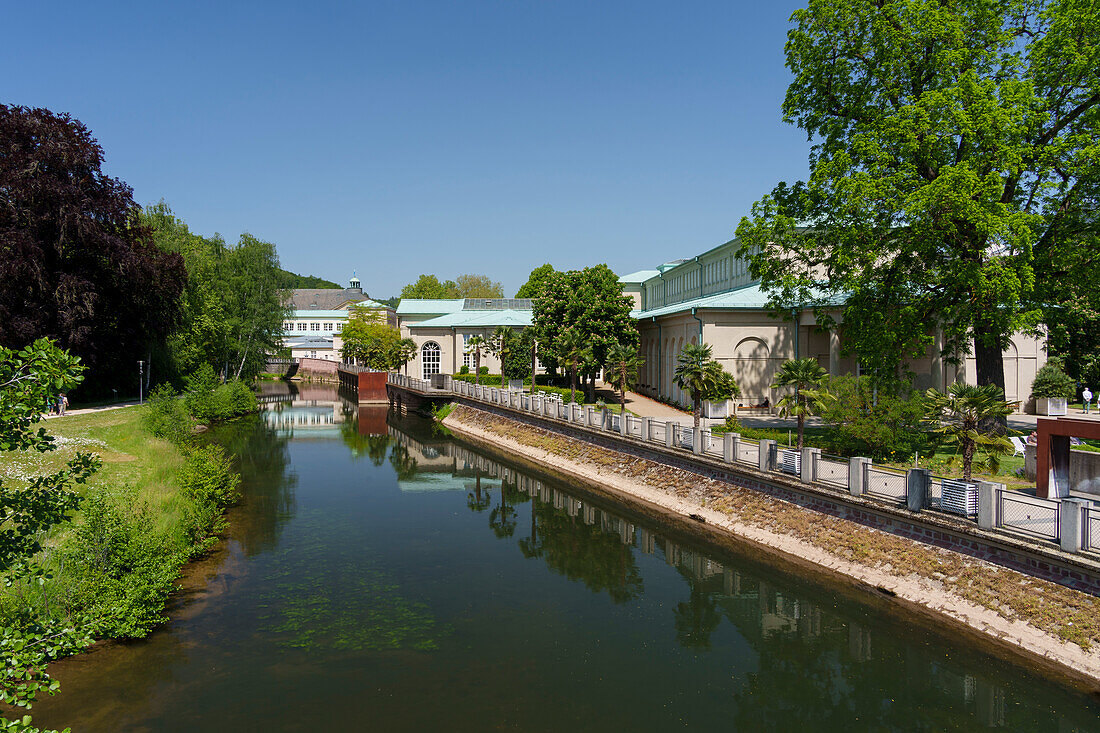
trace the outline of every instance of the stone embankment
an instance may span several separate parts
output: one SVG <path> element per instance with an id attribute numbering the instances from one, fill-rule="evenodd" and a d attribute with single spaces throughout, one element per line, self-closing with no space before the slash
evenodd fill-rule
<path id="1" fill-rule="evenodd" d="M 1054 666 L 1092 684 L 1100 683 L 1100 600 L 1093 595 L 962 554 L 878 530 L 844 518 L 814 511 L 689 469 L 626 453 L 465 405 L 457 405 L 443 425 L 485 447 L 531 460 L 553 472 L 675 519 L 702 523 L 709 531 L 729 541 L 746 541 L 866 585 L 872 591 L 890 596 L 914 608 L 954 620 L 1038 662 Z"/>

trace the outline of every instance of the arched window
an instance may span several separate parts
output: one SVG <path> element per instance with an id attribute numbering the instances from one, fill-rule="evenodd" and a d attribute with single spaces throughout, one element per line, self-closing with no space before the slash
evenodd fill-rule
<path id="1" fill-rule="evenodd" d="M 440 373 L 441 357 L 441 352 L 439 344 L 435 342 L 429 341 L 424 344 L 421 349 L 422 363 L 422 378 L 427 380 L 431 376 Z"/>

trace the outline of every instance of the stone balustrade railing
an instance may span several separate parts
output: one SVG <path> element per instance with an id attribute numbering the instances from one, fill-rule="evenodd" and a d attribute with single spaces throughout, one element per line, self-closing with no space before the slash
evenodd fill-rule
<path id="1" fill-rule="evenodd" d="M 737 433 L 718 433 L 657 419 L 617 413 L 610 409 L 566 403 L 556 394 L 522 391 L 453 380 L 449 392 L 462 397 L 661 446 L 768 473 L 785 474 L 806 484 L 839 491 L 915 512 L 943 513 L 977 524 L 978 528 L 1056 544 L 1067 552 L 1100 551 L 1100 507 L 1081 499 L 1042 499 L 1006 489 L 1005 484 L 989 482 L 970 483 L 934 476 L 927 469 L 913 468 L 904 471 L 876 465 L 868 458 L 830 456 L 811 446 L 800 450 L 780 447 L 774 440 L 746 440 Z M 424 391 L 431 389 L 430 382 L 393 373 L 389 379 L 394 385 Z"/>

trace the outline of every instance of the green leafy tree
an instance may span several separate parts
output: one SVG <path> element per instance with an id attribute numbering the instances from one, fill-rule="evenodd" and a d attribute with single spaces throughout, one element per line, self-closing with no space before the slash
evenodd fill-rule
<path id="1" fill-rule="evenodd" d="M 625 414 L 625 392 L 633 387 L 637 382 L 638 372 L 644 363 L 644 358 L 638 353 L 637 349 L 617 344 L 609 352 L 607 361 L 605 365 L 605 381 L 620 392 L 620 415 Z"/>
<path id="2" fill-rule="evenodd" d="M 712 357 L 712 347 L 708 344 L 697 344 L 689 343 L 682 348 L 673 377 L 674 384 L 680 389 L 688 393 L 693 404 L 694 427 L 698 429 L 700 425 L 702 402 L 706 400 L 713 401 L 727 399 L 740 395 L 740 389 L 732 375 L 725 371 L 719 362 Z"/>
<path id="3" fill-rule="evenodd" d="M 449 280 L 442 283 L 435 275 L 427 274 L 421 274 L 416 282 L 406 285 L 401 292 L 401 298 L 420 299 L 452 299 L 460 297 L 456 283 Z"/>
<path id="4" fill-rule="evenodd" d="M 995 431 L 983 430 L 981 426 L 997 419 L 1004 419 L 1014 411 L 1016 404 L 1007 402 L 1002 391 L 994 385 L 975 386 L 955 382 L 945 393 L 931 388 L 926 394 L 931 416 L 942 423 L 935 430 L 944 435 L 947 441 L 957 446 L 957 457 L 961 458 L 964 481 L 971 481 L 973 467 L 977 467 L 995 473 L 999 468 L 999 457 L 1013 453 L 1012 444 L 1001 434 Z"/>
<path id="5" fill-rule="evenodd" d="M 383 322 L 381 314 L 376 310 L 352 306 L 349 317 L 340 335 L 342 340 L 341 355 L 345 361 L 352 362 L 376 371 L 386 371 L 398 368 L 408 353 L 408 343 L 403 344 L 399 330 Z M 414 343 L 412 353 L 416 353 Z"/>
<path id="6" fill-rule="evenodd" d="M 405 337 L 399 340 L 396 345 L 394 350 L 395 356 L 395 362 L 392 368 L 399 369 L 405 369 L 407 375 L 407 365 L 416 355 L 418 351 L 417 343 L 413 339 Z"/>
<path id="7" fill-rule="evenodd" d="M 633 300 L 623 294 L 617 275 L 604 264 L 580 270 L 548 273 L 542 288 L 533 303 L 533 326 L 538 343 L 538 359 L 548 370 L 555 371 L 561 366 L 562 338 L 567 326 L 580 335 L 591 348 L 592 360 L 586 363 L 584 376 L 592 382 L 601 365 L 605 364 L 611 348 L 618 344 L 637 348 L 640 339 L 634 319 L 630 315 Z"/>
<path id="8" fill-rule="evenodd" d="M 52 576 L 39 562 L 43 539 L 50 530 L 71 518 L 81 499 L 72 488 L 87 481 L 99 466 L 98 460 L 89 454 L 77 453 L 60 472 L 30 478 L 22 485 L 0 482 L 0 569 L 5 585 L 43 584 Z M 75 387 L 83 377 L 83 368 L 76 357 L 64 352 L 48 339 L 39 339 L 19 351 L 0 347 L 0 450 L 42 454 L 58 447 L 42 427 L 35 428 L 46 410 L 48 400 Z M 30 709 L 40 692 L 55 693 L 59 685 L 44 672 L 47 662 L 91 644 L 89 620 L 76 618 L 57 620 L 20 607 L 6 614 L 0 629 L 0 703 L 16 708 Z M 0 718 L 2 730 L 31 731 L 29 715 L 14 721 Z"/>
<path id="9" fill-rule="evenodd" d="M 813 142 L 808 182 L 775 187 L 738 226 L 742 250 L 777 309 L 823 304 L 822 295 L 845 294 L 844 333 L 866 369 L 880 380 L 897 379 L 908 357 L 922 356 L 933 340 L 928 323 L 943 327 L 945 357 L 966 354 L 973 336 L 978 384 L 1004 388 L 1002 350 L 1011 334 L 1034 327 L 1042 316 L 1038 301 L 1059 291 L 1061 278 L 1082 276 L 1096 255 L 1096 199 L 1100 177 L 1100 66 L 1100 5 L 1077 0 L 1012 0 L 996 3 L 853 0 L 846 3 L 812 0 L 793 15 L 785 51 L 793 77 L 782 106 L 784 119 L 801 127 Z"/>
<path id="10" fill-rule="evenodd" d="M 570 403 L 575 402 L 575 395 L 577 387 L 577 377 L 583 366 L 592 359 L 592 352 L 582 335 L 572 328 L 566 330 L 562 337 L 559 347 L 560 348 L 561 364 L 569 376 L 571 389 L 570 396 Z"/>
<path id="11" fill-rule="evenodd" d="M 277 275 L 277 282 L 279 287 L 286 290 L 297 289 L 340 289 L 342 286 L 332 281 L 315 276 L 309 276 L 301 275 L 280 269 Z"/>
<path id="12" fill-rule="evenodd" d="M 777 405 L 782 416 L 787 417 L 792 416 L 796 417 L 798 439 L 797 446 L 800 451 L 804 444 L 804 428 L 805 418 L 819 413 L 834 399 L 822 385 L 828 374 L 813 357 L 787 360 L 780 368 L 771 387 L 774 389 L 793 388 L 793 392 L 784 396 Z"/>
<path id="13" fill-rule="evenodd" d="M 843 455 L 893 459 L 911 457 L 915 451 L 927 449 L 927 409 L 922 394 L 910 388 L 894 390 L 875 386 L 868 376 L 834 376 L 825 381 L 825 388 L 835 399 L 827 401 L 818 414 L 830 428 L 827 437 L 830 451 Z"/>
<path id="14" fill-rule="evenodd" d="M 537 297 L 541 291 L 544 283 L 547 279 L 555 270 L 551 264 L 544 264 L 531 271 L 528 281 L 517 291 L 515 298 L 527 298 L 532 299 Z"/>
<path id="15" fill-rule="evenodd" d="M 488 276 L 472 274 L 464 274 L 457 277 L 455 282 L 458 293 L 457 297 L 466 298 L 503 298 L 503 292 L 501 283 L 492 281 Z"/>
<path id="16" fill-rule="evenodd" d="M 468 352 L 472 354 L 474 362 L 475 384 L 479 384 L 480 374 L 480 365 L 482 349 L 486 346 L 487 341 L 483 336 L 475 334 L 465 341 Z"/>

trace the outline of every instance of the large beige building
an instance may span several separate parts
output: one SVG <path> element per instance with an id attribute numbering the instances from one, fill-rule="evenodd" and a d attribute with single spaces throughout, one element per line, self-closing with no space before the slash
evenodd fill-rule
<path id="1" fill-rule="evenodd" d="M 410 338 L 417 343 L 416 357 L 407 364 L 407 374 L 426 379 L 435 374 L 455 374 L 465 365 L 472 373 L 475 361 L 468 340 L 476 335 L 488 340 L 500 326 L 521 330 L 531 325 L 532 304 L 530 299 L 490 299 L 401 299 L 396 312 L 401 336 Z M 488 367 L 491 373 L 500 374 L 500 360 L 482 347 L 480 361 L 481 367 Z"/>
<path id="2" fill-rule="evenodd" d="M 641 350 L 646 362 L 639 379 L 639 391 L 686 404 L 687 398 L 672 382 L 678 354 L 686 343 L 710 343 L 714 355 L 737 380 L 742 390 L 741 404 L 759 404 L 767 397 L 774 406 L 779 395 L 770 386 L 781 363 L 792 358 L 815 357 L 830 374 L 859 374 L 858 359 L 844 355 L 842 303 L 834 300 L 835 308 L 829 313 L 841 326 L 830 330 L 819 326 L 812 306 L 796 310 L 785 320 L 773 317 L 766 305 L 767 297 L 748 271 L 747 262 L 736 255 L 739 244 L 735 239 L 690 259 L 678 260 L 620 278 L 625 292 L 633 298 L 641 339 Z M 1032 336 L 1016 333 L 1003 355 L 1007 399 L 1027 401 L 1036 371 L 1046 361 L 1045 342 Z M 957 369 L 940 356 L 941 346 L 931 346 L 925 358 L 910 362 L 917 388 L 937 387 L 941 389 L 960 378 L 974 384 L 976 374 L 973 356 L 962 359 Z"/>

